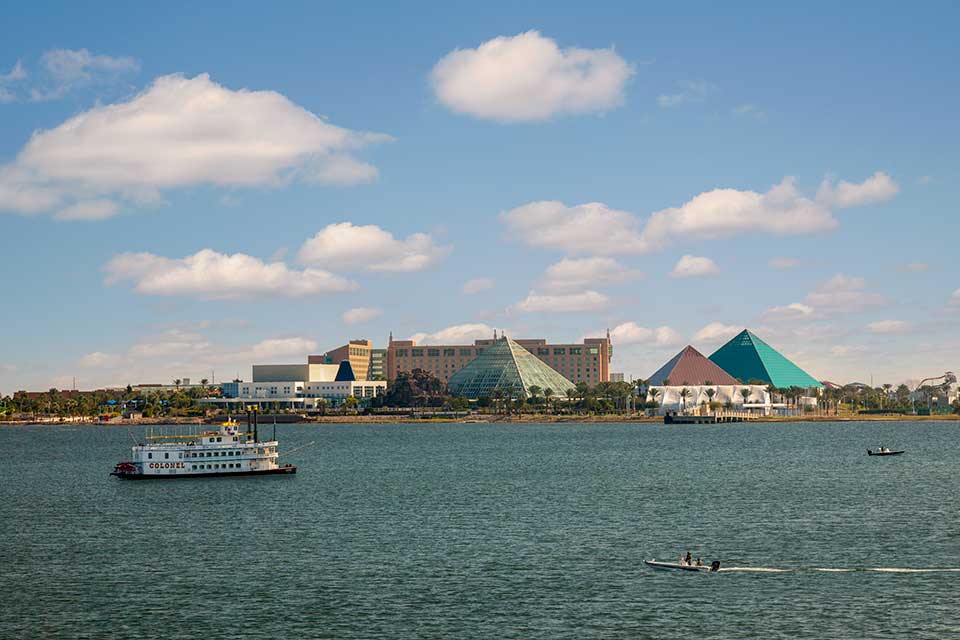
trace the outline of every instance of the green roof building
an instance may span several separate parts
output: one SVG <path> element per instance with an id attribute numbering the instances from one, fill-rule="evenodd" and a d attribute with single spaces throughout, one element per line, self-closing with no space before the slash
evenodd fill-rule
<path id="1" fill-rule="evenodd" d="M 785 388 L 793 386 L 804 388 L 814 387 L 819 388 L 823 385 L 799 367 L 748 330 L 744 330 L 712 354 L 709 359 L 731 375 L 745 383 L 753 379 L 760 380 L 779 388 Z"/>
<path id="2" fill-rule="evenodd" d="M 473 398 L 491 395 L 494 390 L 509 391 L 529 396 L 531 387 L 538 386 L 542 390 L 551 389 L 555 396 L 564 396 L 568 389 L 572 389 L 576 386 L 555 370 L 511 339 L 504 336 L 484 349 L 477 357 L 451 376 L 448 383 L 450 394 Z"/>

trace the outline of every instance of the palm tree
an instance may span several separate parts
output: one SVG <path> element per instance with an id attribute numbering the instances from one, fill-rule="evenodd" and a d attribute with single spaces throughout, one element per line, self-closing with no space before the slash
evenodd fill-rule
<path id="1" fill-rule="evenodd" d="M 200 380 L 201 385 L 204 387 L 206 387 L 209 381 L 207 378 L 204 378 Z"/>
<path id="2" fill-rule="evenodd" d="M 501 401 L 504 396 L 503 390 L 497 388 L 492 391 L 491 396 L 494 402 L 495 413 L 500 413 L 500 407 Z"/>
<path id="3" fill-rule="evenodd" d="M 717 392 L 717 390 L 713 388 L 709 388 L 705 391 L 709 399 L 709 401 L 711 405 L 711 409 L 712 411 L 712 407 L 713 399 L 714 397 Z"/>
<path id="4" fill-rule="evenodd" d="M 651 389 L 649 393 L 655 403 L 658 403 L 658 398 L 662 395 L 662 391 L 659 389 L 653 388 L 655 389 Z"/>
<path id="5" fill-rule="evenodd" d="M 690 395 L 690 391 L 687 387 L 683 387 L 680 392 L 680 396 L 682 401 L 682 411 L 684 411 L 686 407 L 686 398 Z"/>
<path id="6" fill-rule="evenodd" d="M 549 408 L 551 399 L 555 392 L 549 387 L 543 390 L 544 397 L 545 399 L 545 403 L 549 410 Z"/>
<path id="7" fill-rule="evenodd" d="M 173 381 L 176 388 L 177 388 L 178 391 L 182 382 L 181 379 L 178 378 Z"/>
<path id="8" fill-rule="evenodd" d="M 751 394 L 751 389 L 747 387 L 739 389 L 739 393 L 742 397 L 744 406 L 746 404 Z"/>
<path id="9" fill-rule="evenodd" d="M 541 387 L 537 385 L 531 385 L 528 390 L 531 402 L 529 404 L 536 405 L 540 395 L 542 391 Z"/>

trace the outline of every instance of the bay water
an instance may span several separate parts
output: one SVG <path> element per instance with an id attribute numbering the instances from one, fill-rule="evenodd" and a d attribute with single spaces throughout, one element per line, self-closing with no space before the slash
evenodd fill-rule
<path id="1" fill-rule="evenodd" d="M 960 424 L 925 422 L 777 423 L 714 425 L 596 424 L 278 425 L 282 452 L 316 441 L 289 459 L 300 467 L 297 476 L 190 479 L 133 483 L 108 476 L 115 462 L 129 459 L 131 438 L 144 442 L 144 427 L 0 427 L 0 638 L 845 638 L 960 638 Z M 643 559 L 673 560 L 689 551 L 707 564 L 720 559 L 723 571 L 716 574 L 652 571 Z M 881 445 L 908 451 L 900 457 L 868 457 L 865 450 Z"/>

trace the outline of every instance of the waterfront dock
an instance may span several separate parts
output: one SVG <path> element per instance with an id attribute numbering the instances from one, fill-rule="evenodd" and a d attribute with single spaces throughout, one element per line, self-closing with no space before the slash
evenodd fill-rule
<path id="1" fill-rule="evenodd" d="M 698 414 L 664 414 L 664 424 L 709 424 L 726 423 L 743 422 L 755 420 L 763 416 L 754 413 L 743 411 L 722 411 L 720 412 L 700 415 Z"/>

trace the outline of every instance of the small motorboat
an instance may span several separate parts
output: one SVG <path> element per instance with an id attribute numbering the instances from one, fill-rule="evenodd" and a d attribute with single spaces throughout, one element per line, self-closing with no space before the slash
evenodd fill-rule
<path id="1" fill-rule="evenodd" d="M 698 565 L 675 562 L 661 562 L 653 559 L 643 561 L 646 565 L 656 570 L 676 570 L 692 572 L 717 572 L 720 568 L 720 561 L 715 561 L 710 565 Z"/>
<path id="2" fill-rule="evenodd" d="M 867 450 L 868 456 L 888 456 L 899 455 L 905 453 L 905 450 L 894 451 L 880 447 L 877 451 Z"/>

